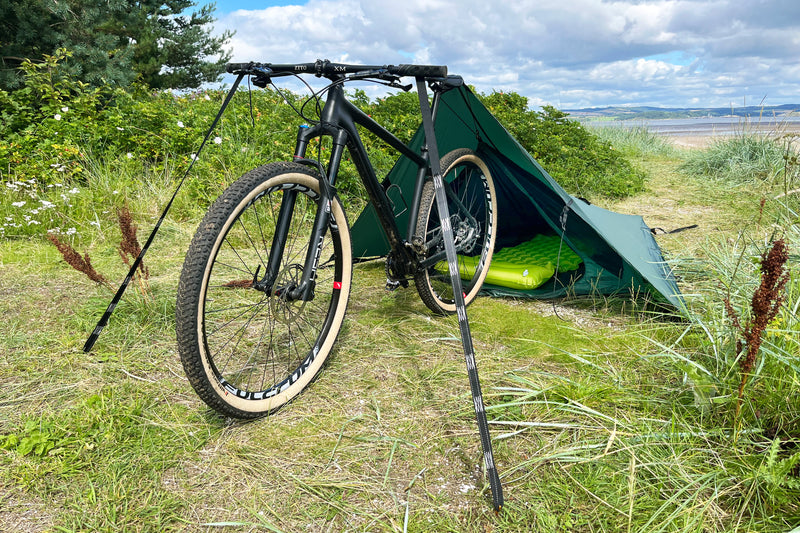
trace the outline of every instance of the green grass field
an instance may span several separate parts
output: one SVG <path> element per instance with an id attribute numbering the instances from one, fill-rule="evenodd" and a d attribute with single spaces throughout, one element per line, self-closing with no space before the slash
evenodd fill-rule
<path id="1" fill-rule="evenodd" d="M 167 222 L 146 259 L 151 272 L 146 295 L 131 287 L 91 354 L 82 353 L 82 345 L 113 294 L 64 264 L 57 250 L 43 238 L 4 238 L 0 243 L 0 531 L 382 531 L 787 532 L 800 525 L 800 365 L 798 196 L 793 176 L 727 186 L 685 170 L 686 151 L 632 151 L 634 163 L 649 174 L 645 193 L 603 205 L 624 212 L 642 214 L 649 225 L 669 229 L 698 223 L 698 229 L 658 237 L 675 269 L 692 311 L 688 321 L 653 314 L 632 300 L 597 297 L 552 302 L 480 298 L 468 309 L 497 462 L 507 501 L 499 516 L 492 512 L 456 320 L 431 316 L 412 289 L 385 293 L 383 263 L 357 264 L 347 320 L 335 352 L 317 380 L 293 402 L 270 417 L 246 423 L 218 417 L 198 399 L 185 378 L 175 347 L 174 300 L 179 269 L 202 210 L 183 204 Z M 126 272 L 116 249 L 120 238 L 111 214 L 95 203 L 119 193 L 128 198 L 144 240 L 167 196 L 156 177 L 138 190 L 130 179 L 120 185 L 99 168 L 97 178 L 75 193 L 76 227 L 84 228 L 79 248 L 116 285 Z M 724 310 L 725 297 L 746 317 L 751 294 L 758 282 L 758 257 L 778 235 L 789 245 L 791 276 L 780 312 L 767 328 L 758 360 L 740 401 L 736 390 L 741 381 L 734 328 Z"/>

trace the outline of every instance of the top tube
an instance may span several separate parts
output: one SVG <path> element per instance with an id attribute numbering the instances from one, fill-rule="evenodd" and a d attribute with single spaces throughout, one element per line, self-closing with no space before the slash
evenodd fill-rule
<path id="1" fill-rule="evenodd" d="M 313 74 L 319 77 L 327 77 L 350 74 L 360 74 L 375 73 L 375 75 L 386 74 L 403 77 L 408 76 L 428 78 L 443 78 L 447 76 L 447 66 L 402 64 L 398 65 L 364 65 L 333 63 L 328 60 L 318 60 L 313 63 L 279 64 L 251 62 L 245 63 L 227 63 L 226 68 L 227 73 L 240 74 L 258 74 L 279 75 L 302 74 Z"/>

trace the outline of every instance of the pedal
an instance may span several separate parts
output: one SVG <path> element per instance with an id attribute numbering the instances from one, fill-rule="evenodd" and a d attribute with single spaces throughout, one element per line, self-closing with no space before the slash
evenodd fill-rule
<path id="1" fill-rule="evenodd" d="M 394 280 L 387 278 L 385 289 L 388 291 L 394 291 L 401 287 L 406 288 L 409 286 L 408 281 L 404 279 L 400 280 Z"/>

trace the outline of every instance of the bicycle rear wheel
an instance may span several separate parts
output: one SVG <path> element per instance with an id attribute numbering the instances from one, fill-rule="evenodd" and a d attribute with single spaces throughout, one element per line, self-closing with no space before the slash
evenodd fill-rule
<path id="1" fill-rule="evenodd" d="M 319 199 L 319 176 L 306 167 L 292 163 L 273 163 L 253 170 L 235 182 L 215 201 L 202 221 L 187 253 L 179 283 L 176 313 L 176 325 L 179 353 L 189 381 L 202 400 L 220 413 L 237 418 L 254 418 L 276 410 L 301 392 L 319 372 L 331 351 L 342 324 L 349 296 L 352 268 L 349 228 L 339 198 L 332 202 L 330 222 L 320 246 L 319 264 L 315 274 L 315 291 L 306 299 L 291 297 L 291 291 L 301 279 Z M 282 204 L 288 197 L 294 204 L 282 256 L 275 280 L 265 281 L 275 230 Z"/>
<path id="2" fill-rule="evenodd" d="M 495 190 L 492 178 L 487 166 L 471 149 L 458 149 L 447 154 L 441 160 L 443 178 L 448 198 L 448 211 L 458 258 L 459 268 L 466 305 L 472 302 L 477 295 L 489 269 L 497 232 L 497 215 Z M 433 181 L 429 181 L 424 185 L 414 243 L 424 243 L 423 265 L 415 275 L 415 283 L 421 298 L 428 308 L 438 314 L 450 314 L 456 311 L 449 271 L 446 257 L 439 213 L 436 203 Z"/>

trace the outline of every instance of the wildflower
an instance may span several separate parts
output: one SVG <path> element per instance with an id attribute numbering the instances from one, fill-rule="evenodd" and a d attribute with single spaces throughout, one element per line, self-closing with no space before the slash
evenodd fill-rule
<path id="1" fill-rule="evenodd" d="M 15 202 L 11 204 L 14 207 L 24 207 L 22 206 L 26 205 L 26 201 L 18 201 L 20 202 Z"/>
<path id="2" fill-rule="evenodd" d="M 76 187 L 75 187 L 67 192 L 70 194 L 76 194 L 80 193 L 80 190 Z"/>
<path id="3" fill-rule="evenodd" d="M 211 99 L 209 95 L 207 93 L 205 96 L 204 94 L 204 98 L 206 101 L 210 101 Z"/>
<path id="4" fill-rule="evenodd" d="M 214 143 L 217 144 L 221 144 L 222 142 L 222 138 L 218 136 L 216 136 L 213 140 Z"/>
<path id="5" fill-rule="evenodd" d="M 62 109 L 60 110 L 65 113 L 69 111 L 69 108 L 65 106 L 65 107 L 60 108 Z"/>
<path id="6" fill-rule="evenodd" d="M 114 195 L 120 194 L 119 193 L 119 191 L 117 190 L 115 190 L 111 193 Z"/>
<path id="7" fill-rule="evenodd" d="M 184 123 L 181 121 L 177 121 L 177 126 L 181 128 L 185 127 L 184 126 Z"/>
<path id="8" fill-rule="evenodd" d="M 65 234 L 68 235 L 68 236 L 76 234 L 77 232 L 76 228 L 72 227 L 65 232 Z"/>
<path id="9" fill-rule="evenodd" d="M 126 156 L 128 159 L 132 159 L 133 158 L 133 154 L 129 152 L 126 155 Z"/>
<path id="10" fill-rule="evenodd" d="M 41 224 L 40 223 L 40 222 L 34 219 L 32 219 L 26 222 L 28 226 L 32 224 L 37 225 Z"/>
<path id="11" fill-rule="evenodd" d="M 191 159 L 194 161 L 198 159 L 198 157 L 196 153 L 192 153 L 191 155 Z"/>
<path id="12" fill-rule="evenodd" d="M 100 224 L 99 221 L 90 221 L 89 224 L 93 226 L 95 226 L 99 229 L 100 228 Z"/>
<path id="13" fill-rule="evenodd" d="M 60 114 L 56 114 L 55 113 L 54 118 L 56 121 L 60 121 L 62 117 Z"/>
<path id="14" fill-rule="evenodd" d="M 40 201 L 42 205 L 42 209 L 47 209 L 55 207 L 55 204 L 46 200 L 40 200 Z"/>
<path id="15" fill-rule="evenodd" d="M 120 127 L 116 127 L 117 130 L 120 131 L 124 131 L 124 128 Z"/>

